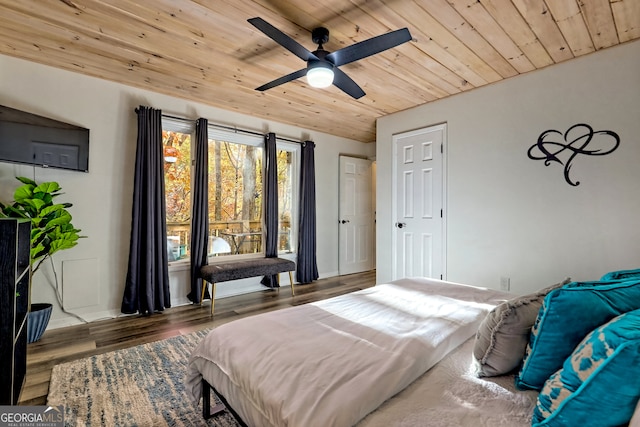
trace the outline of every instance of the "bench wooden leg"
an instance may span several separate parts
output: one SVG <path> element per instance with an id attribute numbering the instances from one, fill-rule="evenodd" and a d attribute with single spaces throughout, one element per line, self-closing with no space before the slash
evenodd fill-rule
<path id="1" fill-rule="evenodd" d="M 291 288 L 292 296 L 295 296 L 295 290 L 291 271 L 289 271 L 289 276 Z M 278 273 L 278 283 L 281 283 L 280 273 Z M 278 287 L 278 293 L 280 288 L 281 287 Z"/>
<path id="2" fill-rule="evenodd" d="M 204 300 L 205 293 L 208 286 L 208 282 L 204 280 L 202 282 L 201 299 L 200 305 L 202 305 Z"/>
<path id="3" fill-rule="evenodd" d="M 215 315 L 214 314 L 214 306 L 216 289 L 216 285 L 215 283 L 211 283 L 212 287 L 211 292 L 211 316 Z"/>
<path id="4" fill-rule="evenodd" d="M 216 289 L 216 285 L 215 283 L 211 283 L 212 287 L 211 292 L 211 314 L 213 317 L 214 311 L 214 301 Z M 200 305 L 202 305 L 204 300 L 205 292 L 208 286 L 209 282 L 203 280 L 203 284 L 202 288 L 201 299 Z"/>
<path id="5" fill-rule="evenodd" d="M 291 288 L 292 296 L 295 296 L 295 291 L 294 284 L 292 276 L 292 272 L 290 271 L 289 270 L 289 275 Z"/>

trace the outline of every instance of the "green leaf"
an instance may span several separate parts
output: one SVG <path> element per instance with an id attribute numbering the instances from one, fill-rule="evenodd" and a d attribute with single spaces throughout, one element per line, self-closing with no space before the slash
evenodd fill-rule
<path id="1" fill-rule="evenodd" d="M 48 254 L 49 251 L 42 244 L 38 244 L 37 246 L 31 248 L 30 252 L 31 256 L 32 263 L 36 261 L 40 258 Z"/>
<path id="2" fill-rule="evenodd" d="M 61 190 L 61 188 L 57 182 L 44 182 L 37 186 L 33 191 L 35 193 L 54 193 Z"/>
<path id="3" fill-rule="evenodd" d="M 25 200 L 30 199 L 33 197 L 33 185 L 27 184 L 17 188 L 14 193 L 14 198 L 16 202 L 21 202 Z"/>
<path id="4" fill-rule="evenodd" d="M 62 211 L 62 213 L 57 217 L 51 220 L 47 223 L 47 227 L 49 227 L 61 225 L 66 224 L 71 222 L 72 218 L 72 216 L 66 211 Z"/>
<path id="5" fill-rule="evenodd" d="M 34 181 L 26 177 L 16 177 L 16 179 L 17 179 L 24 184 L 33 185 L 33 187 L 37 186 L 37 183 Z"/>
<path id="6" fill-rule="evenodd" d="M 79 236 L 75 233 L 71 232 L 66 232 L 68 233 L 57 233 L 55 237 L 56 240 L 64 240 L 72 242 L 78 240 Z"/>
<path id="7" fill-rule="evenodd" d="M 60 250 L 69 249 L 77 245 L 77 241 L 63 240 L 56 240 L 51 243 L 50 255 L 51 255 Z"/>
<path id="8" fill-rule="evenodd" d="M 31 236 L 30 238 L 32 243 L 39 241 L 42 237 L 46 234 L 45 231 L 39 228 L 32 228 L 31 231 Z"/>
<path id="9" fill-rule="evenodd" d="M 4 213 L 8 216 L 6 217 L 15 218 L 27 218 L 29 217 L 24 210 L 16 208 L 17 207 L 12 206 L 8 206 L 4 209 Z"/>
<path id="10" fill-rule="evenodd" d="M 63 210 L 65 208 L 63 204 L 55 204 L 53 205 L 44 207 L 41 211 L 38 216 L 43 217 L 44 217 L 52 213 Z"/>
<path id="11" fill-rule="evenodd" d="M 53 195 L 48 193 L 40 192 L 34 192 L 33 194 L 33 198 L 36 199 L 42 200 L 45 204 L 46 205 L 51 205 L 53 200 Z"/>
<path id="12" fill-rule="evenodd" d="M 58 229 L 62 232 L 69 232 L 78 233 L 82 230 L 76 229 L 74 228 L 73 224 L 69 223 L 65 224 L 61 224 Z"/>
<path id="13" fill-rule="evenodd" d="M 45 202 L 39 199 L 32 198 L 30 199 L 25 199 L 23 200 L 23 204 L 30 208 L 34 211 L 37 212 L 41 210 L 46 204 Z M 32 216 L 41 216 L 36 214 Z"/>

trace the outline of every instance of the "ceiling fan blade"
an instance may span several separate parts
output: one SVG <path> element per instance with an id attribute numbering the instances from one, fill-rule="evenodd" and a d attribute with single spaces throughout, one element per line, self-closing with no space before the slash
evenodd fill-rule
<path id="1" fill-rule="evenodd" d="M 407 28 L 403 28 L 398 30 L 371 38 L 354 44 L 328 54 L 326 58 L 336 66 L 344 65 L 367 57 L 381 52 L 394 47 L 411 40 L 411 34 Z"/>
<path id="2" fill-rule="evenodd" d="M 341 70 L 334 66 L 334 77 L 333 84 L 347 94 L 351 96 L 355 99 L 358 99 L 365 95 L 365 93 L 355 81 L 354 81 L 345 73 Z"/>
<path id="3" fill-rule="evenodd" d="M 249 22 L 266 35 L 291 52 L 306 62 L 311 59 L 315 60 L 319 59 L 314 54 L 287 35 L 263 19 L 258 17 L 248 19 Z"/>
<path id="4" fill-rule="evenodd" d="M 308 69 L 304 68 L 302 69 L 287 75 L 274 80 L 259 87 L 255 89 L 259 91 L 264 91 L 280 85 L 297 79 L 306 75 Z"/>

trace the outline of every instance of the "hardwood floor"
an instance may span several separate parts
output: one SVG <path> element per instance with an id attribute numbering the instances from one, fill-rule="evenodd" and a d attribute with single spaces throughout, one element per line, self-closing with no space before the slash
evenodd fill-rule
<path id="1" fill-rule="evenodd" d="M 311 284 L 296 286 L 296 295 L 292 298 L 289 286 L 279 291 L 269 290 L 215 300 L 215 317 L 210 317 L 210 307 L 208 299 L 202 306 L 187 305 L 168 309 L 163 312 L 149 316 L 128 316 L 46 331 L 40 341 L 28 345 L 27 374 L 20 401 L 20 405 L 45 405 L 51 373 L 54 366 L 58 364 L 119 349 L 130 347 L 220 325 L 229 321 L 252 315 L 324 299 L 366 288 L 375 285 L 375 271 L 335 277 L 320 280 Z"/>

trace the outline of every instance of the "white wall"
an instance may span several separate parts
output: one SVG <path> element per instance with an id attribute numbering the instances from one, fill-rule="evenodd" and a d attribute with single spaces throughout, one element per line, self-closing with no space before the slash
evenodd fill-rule
<path id="1" fill-rule="evenodd" d="M 77 307 L 74 311 L 90 321 L 119 314 L 126 274 L 131 215 L 133 176 L 136 138 L 136 106 L 143 105 L 161 109 L 165 113 L 189 118 L 206 117 L 211 122 L 264 132 L 270 131 L 286 138 L 316 141 L 318 266 L 321 277 L 336 275 L 338 271 L 338 186 L 339 154 L 370 156 L 375 152 L 374 144 L 366 144 L 296 127 L 268 121 L 98 79 L 0 55 L 0 104 L 84 127 L 90 129 L 90 149 L 89 174 L 0 163 L 0 200 L 8 201 L 19 183 L 14 176 L 28 176 L 39 181 L 54 180 L 60 183 L 65 193 L 64 200 L 75 204 L 71 209 L 75 224 L 87 237 L 78 246 L 54 256 L 59 278 L 75 278 L 63 282 L 65 299 L 72 299 Z M 54 291 L 45 283 L 51 280 L 51 271 L 45 270 L 34 275 L 33 302 L 55 302 Z M 187 302 L 187 270 L 170 271 L 173 305 Z M 78 322 L 74 318 L 64 314 L 55 303 L 50 328 Z M 234 293 L 233 283 L 219 285 L 219 297 Z M 261 289 L 257 279 L 252 283 L 244 283 L 244 289 Z"/>
<path id="2" fill-rule="evenodd" d="M 595 280 L 608 270 L 640 267 L 640 167 L 640 42 L 636 41 L 409 110 L 381 118 L 377 124 L 378 201 L 377 206 L 377 282 L 390 280 L 392 276 L 391 245 L 394 220 L 389 201 L 392 194 L 392 134 L 440 123 L 448 123 L 447 276 L 449 280 L 499 289 L 500 276 L 511 277 L 511 291 L 520 294 L 535 290 L 569 276 L 576 280 Z M 564 181 L 562 165 L 555 164 L 545 167 L 543 162 L 529 159 L 526 152 L 542 132 L 552 129 L 563 132 L 576 123 L 585 123 L 597 130 L 612 130 L 620 136 L 621 144 L 613 154 L 600 157 L 579 155 L 574 159 L 570 175 L 582 183 L 574 188 Z M 592 143 L 588 148 L 605 148 L 607 144 Z"/>

